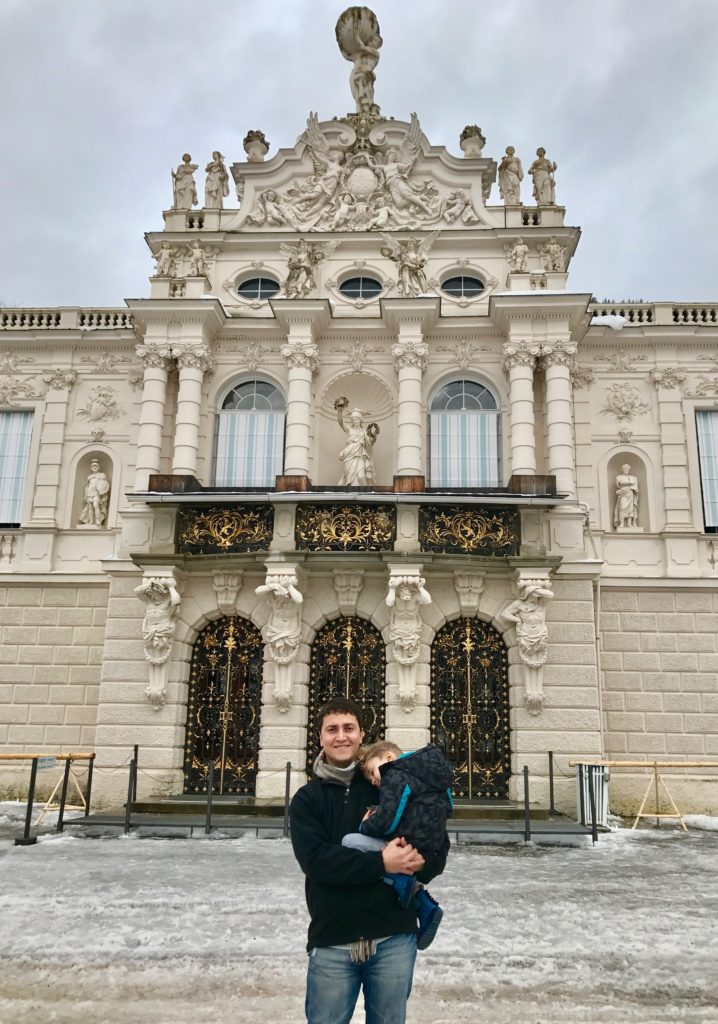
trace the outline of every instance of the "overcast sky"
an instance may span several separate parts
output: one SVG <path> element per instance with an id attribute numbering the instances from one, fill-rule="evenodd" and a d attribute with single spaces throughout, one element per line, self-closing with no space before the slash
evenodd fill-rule
<path id="1" fill-rule="evenodd" d="M 335 22 L 346 4 L 336 0 L 101 0 L 0 0 L 0 110 L 2 226 L 0 300 L 7 305 L 122 305 L 125 297 L 146 296 L 152 264 L 142 233 L 162 228 L 161 211 L 171 204 L 170 170 L 187 150 L 202 167 L 216 148 L 231 162 L 244 159 L 242 139 L 248 128 L 262 128 L 275 150 L 294 143 L 312 109 L 324 120 L 354 109 L 349 87 L 350 64 L 341 57 L 334 36 Z M 602 297 L 654 300 L 718 300 L 716 231 L 718 212 L 718 0 L 373 0 L 384 40 L 375 93 L 384 114 L 406 119 L 415 110 L 430 141 L 460 155 L 458 136 L 465 123 L 479 123 L 488 140 L 484 153 L 497 159 L 511 143 L 527 168 L 540 144 L 557 164 L 557 200 L 567 207 L 567 222 L 583 229 L 568 285 Z M 523 199 L 530 202 L 530 179 L 526 179 Z"/>

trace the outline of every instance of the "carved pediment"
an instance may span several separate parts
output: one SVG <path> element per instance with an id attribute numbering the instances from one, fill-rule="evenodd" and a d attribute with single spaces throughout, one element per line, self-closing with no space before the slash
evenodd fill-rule
<path id="1" fill-rule="evenodd" d="M 452 156 L 442 147 L 430 147 L 414 113 L 409 122 L 386 120 L 376 113 L 364 112 L 321 123 L 315 114 L 308 116 L 307 127 L 292 150 L 282 150 L 269 162 L 233 164 L 232 175 L 243 192 L 242 206 L 236 220 L 228 225 L 228 230 L 325 231 L 380 231 L 499 226 L 484 205 L 496 174 L 496 164 L 490 159 L 476 158 L 468 162 Z"/>

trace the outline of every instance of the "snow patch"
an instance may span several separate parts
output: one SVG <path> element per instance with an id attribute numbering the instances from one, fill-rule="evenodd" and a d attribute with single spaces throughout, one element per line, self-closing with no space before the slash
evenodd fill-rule
<path id="1" fill-rule="evenodd" d="M 624 316 L 617 314 L 594 315 L 590 322 L 590 326 L 607 326 L 614 330 L 622 330 L 627 321 Z"/>

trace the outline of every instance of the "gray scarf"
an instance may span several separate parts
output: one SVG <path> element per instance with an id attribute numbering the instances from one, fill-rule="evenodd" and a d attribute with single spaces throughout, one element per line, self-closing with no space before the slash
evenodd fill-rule
<path id="1" fill-rule="evenodd" d="M 325 759 L 323 751 L 321 751 L 314 762 L 313 769 L 314 773 L 318 778 L 333 781 L 345 786 L 349 786 L 353 779 L 358 764 L 354 762 L 345 768 L 342 768 L 329 764 Z"/>

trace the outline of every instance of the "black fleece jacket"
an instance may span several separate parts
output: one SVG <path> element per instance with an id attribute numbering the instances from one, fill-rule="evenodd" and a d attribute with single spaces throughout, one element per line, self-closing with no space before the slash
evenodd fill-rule
<path id="1" fill-rule="evenodd" d="M 376 804 L 377 790 L 357 770 L 349 787 L 329 780 L 312 779 L 296 793 L 290 805 L 291 839 L 295 855 L 306 877 L 305 890 L 310 919 L 307 948 L 342 945 L 360 940 L 414 933 L 417 928 L 415 911 L 401 909 L 393 889 L 382 881 L 384 871 L 381 853 L 365 853 L 340 846 L 346 833 L 356 832 L 367 807 Z M 428 882 L 444 870 L 449 848 L 448 835 L 438 853 L 425 853 L 425 866 L 417 876 L 421 882 Z"/>

